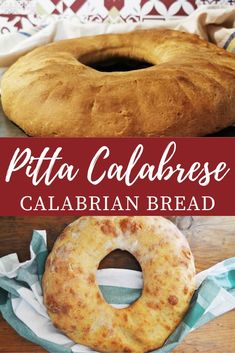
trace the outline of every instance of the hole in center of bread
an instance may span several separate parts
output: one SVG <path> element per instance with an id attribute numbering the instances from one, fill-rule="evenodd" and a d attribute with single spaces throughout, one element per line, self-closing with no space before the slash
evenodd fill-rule
<path id="1" fill-rule="evenodd" d="M 143 283 L 142 270 L 140 265 L 136 258 L 132 254 L 127 251 L 117 249 L 111 252 L 100 262 L 97 273 L 97 281 L 101 292 L 106 302 L 112 306 L 117 309 L 121 309 L 125 308 L 129 306 L 135 302 L 141 297 L 143 288 Z M 118 269 L 133 270 L 131 271 L 118 271 Z M 102 271 L 103 269 L 107 269 L 107 271 Z"/>
<path id="2" fill-rule="evenodd" d="M 111 57 L 113 58 L 103 59 L 94 62 L 87 65 L 88 66 L 98 71 L 103 72 L 124 72 L 136 70 L 145 69 L 150 67 L 154 65 L 143 60 L 139 60 L 131 58 L 123 57 Z"/>

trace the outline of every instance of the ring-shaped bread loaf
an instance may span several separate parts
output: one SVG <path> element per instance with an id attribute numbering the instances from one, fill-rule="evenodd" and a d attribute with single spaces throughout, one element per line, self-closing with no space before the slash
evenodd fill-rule
<path id="1" fill-rule="evenodd" d="M 153 136 L 202 136 L 225 128 L 235 122 L 235 56 L 194 35 L 172 30 L 151 29 L 122 34 L 103 35 L 62 41 L 43 46 L 20 58 L 5 74 L 2 81 L 2 104 L 6 115 L 29 135 L 40 136 Z M 127 72 L 100 72 L 88 66 L 96 62 L 114 57 L 122 57 L 145 61 L 154 65 L 148 68 Z"/>
<path id="2" fill-rule="evenodd" d="M 188 308 L 195 286 L 195 271 L 193 257 L 188 244 L 185 238 L 173 223 L 161 217 L 136 216 L 132 217 L 82 217 L 67 227 L 57 240 L 52 251 L 47 260 L 43 281 L 44 303 L 54 324 L 76 342 L 85 345 L 102 352 L 124 352 L 141 353 L 153 350 L 161 346 L 183 318 Z M 120 249 L 128 251 L 136 257 L 142 268 L 144 283 L 142 294 L 138 300 L 126 308 L 118 309 L 109 305 L 103 297 L 96 280 L 96 272 L 100 262 L 104 257 L 115 249 Z"/>

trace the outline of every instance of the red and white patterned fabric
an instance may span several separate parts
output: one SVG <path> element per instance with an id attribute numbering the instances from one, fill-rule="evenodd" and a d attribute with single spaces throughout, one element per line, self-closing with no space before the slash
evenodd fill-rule
<path id="1" fill-rule="evenodd" d="M 50 15 L 55 15 L 65 17 L 76 15 L 82 23 L 93 22 L 107 22 L 111 23 L 132 22 L 142 22 L 156 20 L 165 20 L 173 17 L 178 18 L 184 17 L 189 15 L 199 6 L 207 4 L 222 4 L 227 3 L 235 7 L 235 0 L 96 0 L 98 1 L 90 0 L 0 0 L 0 33 L 13 32 L 20 29 L 22 30 L 27 29 L 33 25 L 37 25 L 43 17 Z"/>

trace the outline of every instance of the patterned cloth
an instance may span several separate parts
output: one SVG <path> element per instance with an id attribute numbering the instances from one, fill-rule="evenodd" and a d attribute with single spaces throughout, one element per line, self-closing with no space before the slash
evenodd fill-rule
<path id="1" fill-rule="evenodd" d="M 209 4 L 217 5 L 224 4 L 235 6 L 235 0 L 0 0 L 0 33 L 13 32 L 20 29 L 27 30 L 30 25 L 38 25 L 42 18 L 46 16 L 54 16 L 67 17 L 76 16 L 81 23 L 94 22 L 116 23 L 131 22 L 144 22 L 164 20 L 171 18 L 176 18 L 180 19 L 189 15 L 198 7 Z"/>
<path id="2" fill-rule="evenodd" d="M 41 281 L 47 255 L 46 235 L 45 231 L 34 231 L 30 248 L 31 259 L 23 263 L 20 263 L 16 254 L 11 254 L 0 259 L 0 311 L 5 319 L 21 336 L 43 347 L 48 351 L 52 353 L 75 353 L 92 352 L 89 348 L 76 344 L 55 328 L 47 315 L 43 302 L 41 285 Z M 197 288 L 189 309 L 184 319 L 168 339 L 162 348 L 154 351 L 156 353 L 169 353 L 182 341 L 187 334 L 211 320 L 235 308 L 235 257 L 224 261 L 201 273 L 196 276 Z M 124 307 L 131 303 L 139 297 L 143 283 L 141 272 L 119 269 L 105 269 L 98 271 L 97 279 L 103 295 L 107 302 L 117 308 Z"/>

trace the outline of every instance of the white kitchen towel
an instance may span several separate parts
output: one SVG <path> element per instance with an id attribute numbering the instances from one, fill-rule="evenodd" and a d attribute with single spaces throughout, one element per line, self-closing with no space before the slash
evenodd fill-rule
<path id="1" fill-rule="evenodd" d="M 79 19 L 74 16 L 70 18 L 62 19 L 55 17 L 46 17 L 38 27 L 33 27 L 25 32 L 21 31 L 14 33 L 0 35 L 0 78 L 6 69 L 12 64 L 21 56 L 33 49 L 39 46 L 58 40 L 98 34 L 128 32 L 136 29 L 153 28 L 159 27 L 164 28 L 170 28 L 197 34 L 201 37 L 231 51 L 235 51 L 235 8 L 228 5 L 209 5 L 200 7 L 189 16 L 181 20 L 157 21 L 149 23 L 132 23 L 110 24 L 98 24 L 94 23 L 84 24 L 79 23 Z"/>

